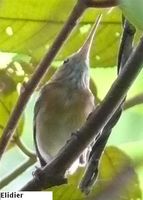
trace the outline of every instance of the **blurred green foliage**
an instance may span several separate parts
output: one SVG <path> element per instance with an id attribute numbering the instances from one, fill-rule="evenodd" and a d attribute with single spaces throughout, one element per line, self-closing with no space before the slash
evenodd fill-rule
<path id="1" fill-rule="evenodd" d="M 142 13 L 143 7 L 143 1 L 141 0 L 135 0 L 137 1 L 131 0 L 119 0 L 120 4 L 120 6 L 122 10 L 129 20 L 131 20 L 132 23 L 137 27 L 142 30 L 143 30 L 143 11 Z"/>
<path id="2" fill-rule="evenodd" d="M 48 49 L 66 20 L 76 0 L 67 1 L 65 0 L 51 0 L 47 1 L 43 0 L 35 1 L 37 0 L 2 0 L 0 3 L 0 89 L 0 137 L 4 127 L 20 93 L 23 82 L 28 80 L 35 69 L 37 64 Z M 91 89 L 98 99 L 103 99 L 116 77 L 116 67 L 118 51 L 121 33 L 121 12 L 118 8 L 101 10 L 99 9 L 88 9 L 82 18 L 79 25 L 75 29 L 57 56 L 47 74 L 46 74 L 39 87 L 50 78 L 60 64 L 67 56 L 71 54 L 79 48 L 83 42 L 91 26 L 94 22 L 98 13 L 103 12 L 103 19 L 92 48 L 91 61 Z M 98 181 L 91 195 L 96 193 L 101 190 L 104 186 L 117 172 L 124 161 L 128 161 L 132 165 L 137 159 L 143 155 L 143 125 L 143 105 L 139 105 L 124 111 L 118 123 L 115 127 L 110 137 L 108 144 L 117 147 L 108 147 L 103 156 Z M 32 134 L 33 130 L 33 109 L 36 98 L 38 94 L 38 89 L 31 98 L 26 108 L 22 118 L 16 131 L 24 143 L 27 149 L 34 151 Z M 12 141 L 10 147 L 4 156 L 0 164 L 0 176 L 2 180 L 11 174 L 18 166 L 27 161 L 28 158 L 20 151 L 16 144 Z M 68 185 L 53 188 L 54 192 L 54 199 L 69 199 L 74 200 L 86 198 L 77 190 L 77 186 L 82 175 L 83 169 L 79 169 L 76 173 L 70 176 Z M 143 167 L 136 171 L 133 167 L 134 179 L 130 185 L 125 188 L 124 199 L 134 199 L 141 198 L 140 187 L 143 192 Z M 5 187 L 2 189 L 10 191 L 19 189 L 32 178 L 32 172 L 35 168 L 33 164 L 32 166 L 25 169 L 21 175 L 17 177 Z M 128 99 L 137 94 L 142 92 L 143 78 L 142 80 L 143 73 L 142 71 L 138 78 L 128 94 Z M 110 156 L 110 162 L 108 158 Z"/>
<path id="3" fill-rule="evenodd" d="M 36 64 L 49 47 L 66 20 L 71 10 L 75 3 L 75 0 L 70 0 L 67 4 L 67 0 L 51 0 L 47 1 L 43 0 L 38 1 L 34 0 L 20 0 L 22 1 L 14 0 L 5 0 L 0 2 L 0 18 L 1 22 L 0 31 L 1 35 L 0 40 L 0 48 L 2 51 L 26 54 L 32 57 L 33 60 Z M 98 37 L 94 44 L 94 51 L 92 51 L 92 64 L 96 67 L 104 66 L 105 67 L 114 66 L 116 62 L 117 50 L 118 45 L 121 32 L 120 20 L 121 14 L 118 9 L 114 9 L 111 14 L 110 10 L 106 9 L 103 11 L 104 17 L 102 23 L 97 35 Z M 88 9 L 85 13 L 79 26 L 73 32 L 70 38 L 57 56 L 56 60 L 62 60 L 69 55 L 75 51 L 80 47 L 86 36 L 91 26 L 95 22 L 96 16 L 102 11 L 98 9 Z M 104 39 L 108 36 L 108 41 Z"/>

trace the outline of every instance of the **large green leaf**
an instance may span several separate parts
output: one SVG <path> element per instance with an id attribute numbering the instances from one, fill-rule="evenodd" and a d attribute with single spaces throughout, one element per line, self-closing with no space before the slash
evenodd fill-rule
<path id="1" fill-rule="evenodd" d="M 119 0 L 120 4 L 120 6 L 123 12 L 128 19 L 138 28 L 142 30 L 143 30 L 143 11 L 142 13 L 143 9 L 143 1 L 141 0 Z"/>
<path id="2" fill-rule="evenodd" d="M 103 191 L 104 193 L 104 189 L 120 171 L 127 162 L 130 166 L 131 165 L 133 178 L 130 180 L 129 185 L 125 185 L 123 189 L 121 185 L 122 190 L 122 194 L 121 192 L 120 195 L 116 197 L 116 200 L 132 199 L 133 200 L 139 199 L 141 198 L 141 194 L 138 177 L 134 169 L 133 164 L 130 158 L 124 153 L 119 149 L 115 147 L 107 147 L 105 151 L 101 160 L 99 171 L 99 176 L 97 181 L 92 192 L 87 196 L 80 192 L 78 185 L 80 181 L 83 174 L 83 168 L 79 168 L 76 173 L 70 176 L 69 179 L 69 183 L 66 185 L 61 186 L 52 188 L 52 189 L 54 196 L 54 200 L 84 200 L 82 199 L 90 200 L 95 198 L 96 200 L 96 195 Z"/>
<path id="3" fill-rule="evenodd" d="M 6 70 L 1 70 L 0 73 L 0 137 L 1 137 L 3 130 L 9 118 L 10 114 L 12 111 L 18 98 L 18 93 L 16 89 L 16 85 L 17 85 L 13 78 L 12 78 Z M 21 119 L 17 129 L 17 134 L 21 135 L 22 134 L 24 119 L 22 116 L 22 119 Z"/>
<path id="4" fill-rule="evenodd" d="M 0 50 L 7 52 L 14 52 L 26 54 L 30 56 L 38 63 L 51 44 L 62 27 L 73 7 L 76 2 L 75 0 L 71 0 L 67 2 L 66 0 L 53 0 L 49 1 L 41 0 L 37 1 L 37 0 L 6 0 L 0 2 Z M 102 66 L 105 67 L 114 66 L 116 63 L 116 58 L 118 50 L 119 38 L 121 30 L 120 28 L 121 14 L 119 10 L 115 9 L 111 11 L 107 10 L 101 11 L 106 15 L 103 18 L 99 32 L 98 31 L 96 42 L 92 51 L 92 67 L 98 67 Z M 76 29 L 60 53 L 58 54 L 57 59 L 62 60 L 69 55 L 78 49 L 82 44 L 91 26 L 90 25 L 94 23 L 98 13 L 102 10 L 96 9 L 89 9 L 84 15 L 82 19 L 81 23 Z"/>

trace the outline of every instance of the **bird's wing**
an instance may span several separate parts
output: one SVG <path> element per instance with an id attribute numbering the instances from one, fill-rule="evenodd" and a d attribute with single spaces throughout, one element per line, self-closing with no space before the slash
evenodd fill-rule
<path id="1" fill-rule="evenodd" d="M 34 119 L 33 125 L 34 123 L 33 131 L 33 135 L 36 151 L 37 155 L 41 164 L 41 166 L 45 166 L 47 163 L 45 161 L 42 157 L 38 149 L 36 138 L 36 118 L 38 113 L 41 106 L 41 102 L 42 104 L 41 99 L 42 98 L 39 98 L 35 105 L 34 110 L 34 117 L 33 121 Z"/>

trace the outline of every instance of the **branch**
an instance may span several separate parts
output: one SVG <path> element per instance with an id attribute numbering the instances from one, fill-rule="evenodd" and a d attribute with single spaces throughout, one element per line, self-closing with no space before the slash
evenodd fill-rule
<path id="1" fill-rule="evenodd" d="M 33 165 L 36 161 L 36 160 L 29 158 L 26 162 L 21 165 L 16 169 L 9 175 L 0 182 L 0 189 L 1 189 L 7 185 L 15 179 L 21 174 L 28 168 Z"/>
<path id="2" fill-rule="evenodd" d="M 35 155 L 27 149 L 21 141 L 19 137 L 19 134 L 17 129 L 16 134 L 17 135 L 13 136 L 13 137 L 11 141 L 11 142 L 15 142 L 16 144 L 23 153 L 29 157 L 34 158 L 34 155 L 36 158 L 36 155 Z M 8 115 L 10 115 L 10 111 L 3 101 L 0 99 L 0 102 Z M 1 129 L 5 129 L 4 128 L 1 124 L 0 127 Z"/>
<path id="3" fill-rule="evenodd" d="M 16 135 L 14 136 L 13 137 L 11 141 L 11 142 L 15 142 L 16 144 L 23 153 L 29 157 L 36 160 L 36 154 L 33 153 L 29 151 L 27 147 L 23 144 L 19 136 L 20 135 L 17 129 L 16 131 Z M 3 101 L 0 99 L 0 102 L 8 115 L 10 114 L 10 111 Z M 1 124 L 0 127 L 1 129 L 5 129 L 4 128 Z"/>
<path id="4" fill-rule="evenodd" d="M 141 93 L 137 95 L 126 101 L 124 106 L 123 109 L 126 110 L 134 106 L 138 105 L 143 104 L 143 93 Z"/>
<path id="5" fill-rule="evenodd" d="M 11 142 L 15 142 L 16 144 L 23 153 L 29 157 L 36 160 L 36 154 L 33 153 L 28 150 L 22 142 L 20 138 L 19 137 L 20 133 L 19 135 L 18 130 L 16 130 L 16 135 L 14 136 L 13 137 L 11 141 Z M 3 101 L 0 99 L 0 102 L 8 115 L 10 114 L 10 111 Z M 1 124 L 0 127 L 1 129 L 5 129 L 4 128 Z"/>
<path id="6" fill-rule="evenodd" d="M 52 161 L 39 171 L 35 177 L 20 190 L 25 191 L 35 191 L 40 190 L 57 185 L 61 184 L 66 182 L 64 175 L 66 171 L 81 153 L 97 135 L 108 122 L 120 105 L 126 95 L 127 92 L 130 87 L 140 71 L 141 71 L 143 60 L 142 51 L 143 53 L 143 39 L 142 39 L 137 47 L 132 53 L 126 64 L 109 91 L 103 101 L 97 109 L 93 112 L 91 116 L 83 126 L 77 133 L 73 134 L 71 138 L 59 153 Z"/>
<path id="7" fill-rule="evenodd" d="M 119 48 L 118 63 L 118 73 L 120 73 L 120 72 L 124 66 L 131 53 L 133 49 L 133 45 L 131 44 L 133 44 L 134 36 L 136 32 L 136 30 L 134 26 L 127 20 L 126 20 L 123 15 L 122 19 L 123 17 L 123 27 L 124 29 L 123 34 L 121 39 L 120 50 Z"/>
<path id="8" fill-rule="evenodd" d="M 96 181 L 98 176 L 99 167 L 100 161 L 102 154 L 103 153 L 109 137 L 112 131 L 112 129 L 118 121 L 121 115 L 122 111 L 121 109 L 118 109 L 118 111 L 114 113 L 113 117 L 109 120 L 107 124 L 103 129 L 99 136 L 95 142 L 90 153 L 89 158 L 86 169 L 83 176 L 81 181 L 79 185 L 80 190 L 86 194 L 90 194 L 89 193 Z"/>

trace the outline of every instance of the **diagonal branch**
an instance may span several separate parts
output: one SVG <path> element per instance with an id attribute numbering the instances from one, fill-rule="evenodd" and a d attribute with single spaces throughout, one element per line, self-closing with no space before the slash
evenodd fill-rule
<path id="1" fill-rule="evenodd" d="M 124 106 L 123 109 L 126 110 L 134 106 L 138 105 L 143 104 L 143 93 L 141 93 L 137 95 L 126 101 Z"/>
<path id="2" fill-rule="evenodd" d="M 35 177 L 20 190 L 25 191 L 30 191 L 41 190 L 53 186 L 61 184 L 66 182 L 64 175 L 66 171 L 71 165 L 74 161 L 89 144 L 92 140 L 102 129 L 106 125 L 110 119 L 114 114 L 122 102 L 128 90 L 137 76 L 141 70 L 143 61 L 142 51 L 143 53 L 143 40 L 142 38 L 137 47 L 131 54 L 123 69 L 113 84 L 111 88 L 98 108 L 93 112 L 91 116 L 83 126 L 77 133 L 73 134 L 71 138 L 59 153 L 56 158 L 39 171 Z"/>
<path id="3" fill-rule="evenodd" d="M 34 160 L 36 160 L 36 154 L 32 152 L 24 145 L 19 136 L 19 134 L 17 134 L 17 135 L 13 137 L 13 142 L 15 142 L 15 143 L 22 152 L 28 157 Z"/>

